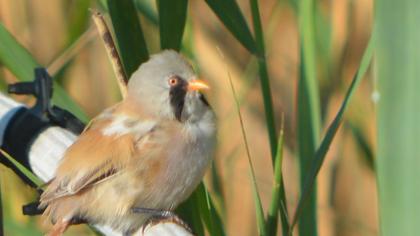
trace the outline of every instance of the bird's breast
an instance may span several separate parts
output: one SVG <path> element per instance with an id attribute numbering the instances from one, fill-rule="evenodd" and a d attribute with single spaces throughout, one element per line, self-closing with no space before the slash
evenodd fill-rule
<path id="1" fill-rule="evenodd" d="M 173 208 L 183 201 L 189 196 L 199 183 L 203 177 L 208 166 L 212 158 L 215 141 L 215 130 L 214 125 L 202 123 L 184 125 L 184 127 L 174 134 L 170 141 L 170 144 L 166 150 L 165 164 L 162 168 L 161 176 L 156 187 L 157 195 L 162 198 L 161 201 L 164 208 Z"/>

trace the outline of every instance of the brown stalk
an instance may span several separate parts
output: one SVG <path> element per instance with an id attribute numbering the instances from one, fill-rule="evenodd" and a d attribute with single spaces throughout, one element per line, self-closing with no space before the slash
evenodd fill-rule
<path id="1" fill-rule="evenodd" d="M 114 72 L 116 76 L 119 87 L 123 98 L 127 96 L 127 87 L 128 79 L 123 69 L 121 61 L 110 31 L 105 22 L 103 15 L 99 12 L 95 10 L 91 10 L 92 12 L 92 17 L 94 21 L 99 34 L 105 46 L 108 56 L 110 59 Z"/>
<path id="2" fill-rule="evenodd" d="M 89 43 L 93 40 L 96 34 L 94 32 L 92 27 L 91 27 L 86 31 L 69 47 L 61 54 L 51 62 L 47 68 L 47 69 L 50 74 L 50 75 L 55 76 L 59 71 L 61 69 L 70 61 Z"/>

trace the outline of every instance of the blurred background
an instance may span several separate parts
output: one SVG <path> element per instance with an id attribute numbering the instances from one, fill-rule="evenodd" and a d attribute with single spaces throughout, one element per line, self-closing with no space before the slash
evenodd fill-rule
<path id="1" fill-rule="evenodd" d="M 193 63 L 199 74 L 210 83 L 212 88 L 207 94 L 208 99 L 215 110 L 219 119 L 218 146 L 214 164 L 204 180 L 221 216 L 227 235 L 258 235 L 249 167 L 233 97 L 229 84 L 229 73 L 238 95 L 263 209 L 267 209 L 270 202 L 273 185 L 273 170 L 265 122 L 263 101 L 259 80 L 258 61 L 237 41 L 204 1 L 189 1 L 187 19 L 181 50 Z M 49 0 L 37 1 L 15 0 L 0 0 L 0 22 L 54 77 L 85 112 L 91 118 L 107 107 L 119 101 L 121 97 L 108 57 L 91 19 L 89 8 L 104 10 L 100 1 L 78 0 Z M 375 132 L 375 108 L 371 98 L 375 87 L 369 72 L 357 90 L 342 124 L 333 142 L 317 179 L 316 215 L 318 235 L 327 236 L 378 235 L 377 199 L 374 162 Z M 319 91 L 321 132 L 322 136 L 337 112 L 352 78 L 357 70 L 362 56 L 372 31 L 373 1 L 337 0 L 333 1 L 319 0 L 314 2 L 315 50 L 315 61 Z M 292 0 L 265 0 L 258 3 L 265 37 L 266 57 L 270 81 L 277 133 L 284 114 L 284 145 L 283 173 L 289 214 L 293 216 L 300 194 L 300 174 L 297 139 L 297 88 L 300 70 L 300 43 L 298 16 L 296 12 L 297 3 Z M 41 235 L 50 226 L 40 217 L 29 217 L 21 215 L 21 206 L 35 199 L 35 191 L 26 186 L 8 169 L 1 166 L 0 173 L 5 235 Z M 159 34 L 155 1 L 139 1 L 135 3 L 150 55 L 160 51 Z M 16 77 L 0 62 L 0 80 L 2 92 L 5 92 L 5 84 L 17 81 Z M 252 26 L 251 11 L 248 0 L 237 0 L 248 24 Z M 71 227 L 67 235 L 94 235 L 86 226 Z M 29 104 L 33 101 L 28 97 L 14 96 L 18 101 Z"/>

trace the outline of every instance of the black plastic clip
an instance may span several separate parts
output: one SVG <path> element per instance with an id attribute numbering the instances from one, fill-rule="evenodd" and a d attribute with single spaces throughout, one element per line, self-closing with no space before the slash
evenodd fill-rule
<path id="1" fill-rule="evenodd" d="M 21 82 L 9 85 L 8 90 L 9 93 L 18 94 L 33 95 L 37 98 L 34 106 L 29 110 L 34 114 L 39 117 L 42 121 L 46 121 L 61 127 L 69 130 L 76 134 L 80 134 L 84 128 L 84 124 L 76 117 L 68 111 L 63 109 L 56 106 L 51 105 L 51 100 L 53 93 L 53 84 L 52 79 L 48 73 L 45 68 L 35 68 L 35 80 L 31 82 Z"/>
<path id="2" fill-rule="evenodd" d="M 9 85 L 8 93 L 31 95 L 36 96 L 36 102 L 34 106 L 30 108 L 22 107 L 18 108 L 18 110 L 14 109 L 13 114 L 8 123 L 2 138 L 1 148 L 8 153 L 17 161 L 28 169 L 32 170 L 29 161 L 29 151 L 33 142 L 42 131 L 52 126 L 58 126 L 66 129 L 78 135 L 83 131 L 84 125 L 81 121 L 68 111 L 52 105 L 51 100 L 53 93 L 53 83 L 52 79 L 45 68 L 35 68 L 35 80 L 31 82 L 20 82 L 15 84 Z M 5 158 L 1 158 L 0 161 L 7 166 L 12 169 L 28 184 L 35 187 L 33 183 L 11 163 Z"/>

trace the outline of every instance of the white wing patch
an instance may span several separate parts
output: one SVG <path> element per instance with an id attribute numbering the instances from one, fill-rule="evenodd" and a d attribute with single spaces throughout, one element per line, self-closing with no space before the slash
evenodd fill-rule
<path id="1" fill-rule="evenodd" d="M 147 120 L 143 120 L 143 121 L 136 119 L 130 117 L 125 115 L 117 115 L 112 119 L 114 119 L 111 124 L 107 126 L 102 130 L 102 134 L 106 136 L 114 136 L 112 135 L 121 136 L 130 133 L 143 134 L 149 132 L 156 125 L 156 121 Z"/>

